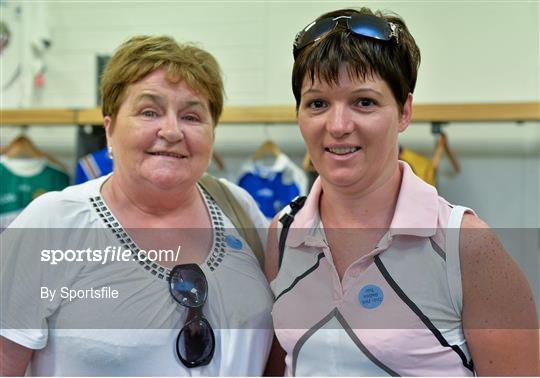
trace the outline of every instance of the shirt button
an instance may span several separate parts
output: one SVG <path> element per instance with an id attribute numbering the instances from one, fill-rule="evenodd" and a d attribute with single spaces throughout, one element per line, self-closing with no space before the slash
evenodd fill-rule
<path id="1" fill-rule="evenodd" d="M 350 270 L 350 276 L 355 278 L 359 276 L 360 274 L 360 269 L 358 268 L 354 268 Z"/>

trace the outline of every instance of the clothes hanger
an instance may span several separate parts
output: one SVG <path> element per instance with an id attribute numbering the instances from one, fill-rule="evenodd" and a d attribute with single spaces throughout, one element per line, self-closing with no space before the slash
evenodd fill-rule
<path id="1" fill-rule="evenodd" d="M 448 140 L 444 132 L 439 131 L 439 140 L 433 156 L 432 163 L 433 168 L 436 170 L 438 169 L 443 152 L 447 155 L 456 173 L 460 173 L 460 164 L 452 150 L 450 148 Z"/>
<path id="2" fill-rule="evenodd" d="M 278 145 L 272 140 L 266 124 L 264 126 L 264 132 L 267 139 L 264 143 L 260 145 L 258 149 L 251 155 L 251 160 L 258 160 L 268 155 L 276 158 L 282 153 Z"/>
<path id="3" fill-rule="evenodd" d="M 25 134 L 25 130 L 24 128 L 20 135 L 13 140 L 6 146 L 0 148 L 0 154 L 5 156 L 9 158 L 22 158 L 45 159 L 58 166 L 66 172 L 67 168 L 64 163 L 63 163 L 52 156 L 38 149 L 34 144 Z"/>
<path id="4" fill-rule="evenodd" d="M 281 150 L 277 144 L 271 140 L 267 140 L 267 141 L 260 145 L 258 149 L 255 151 L 251 157 L 252 160 L 258 160 L 268 155 L 272 156 L 276 158 L 281 154 Z"/>
<path id="5" fill-rule="evenodd" d="M 212 155 L 212 159 L 216 165 L 219 171 L 223 171 L 225 170 L 225 166 L 224 162 L 222 158 L 217 152 L 213 151 Z"/>

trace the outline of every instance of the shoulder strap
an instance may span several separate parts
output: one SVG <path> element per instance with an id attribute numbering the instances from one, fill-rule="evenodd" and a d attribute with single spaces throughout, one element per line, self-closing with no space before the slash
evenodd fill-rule
<path id="1" fill-rule="evenodd" d="M 210 195 L 216 202 L 224 213 L 232 222 L 237 230 L 247 243 L 248 243 L 260 264 L 261 268 L 264 268 L 264 251 L 258 234 L 252 221 L 243 208 L 228 188 L 221 181 L 206 173 L 198 182 Z"/>
<path id="2" fill-rule="evenodd" d="M 459 254 L 459 247 L 461 226 L 462 218 L 466 212 L 470 212 L 475 213 L 471 209 L 460 206 L 454 206 L 452 209 L 448 220 L 446 236 L 446 246 L 445 250 L 446 254 L 446 262 L 447 278 L 450 290 L 452 303 L 457 313 L 461 315 L 462 307 L 462 296 L 461 273 Z"/>
<path id="3" fill-rule="evenodd" d="M 283 226 L 279 238 L 279 261 L 278 270 L 281 266 L 284 253 L 285 244 L 290 226 L 294 219 L 294 217 L 297 213 L 303 206 L 306 200 L 307 196 L 299 196 L 289 204 L 291 211 L 282 215 L 279 219 L 279 221 Z"/>

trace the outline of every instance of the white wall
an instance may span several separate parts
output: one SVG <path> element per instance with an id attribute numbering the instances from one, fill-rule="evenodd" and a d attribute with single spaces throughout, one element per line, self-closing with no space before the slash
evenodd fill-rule
<path id="1" fill-rule="evenodd" d="M 233 1 L 119 2 L 75 2 L 46 2 L 46 9 L 53 45 L 46 58 L 48 68 L 45 87 L 32 95 L 32 107 L 85 108 L 95 106 L 96 88 L 96 55 L 111 53 L 122 41 L 135 34 L 169 34 L 181 41 L 195 41 L 215 55 L 224 71 L 228 105 L 293 104 L 293 97 L 290 88 L 290 75 L 292 64 L 291 44 L 295 33 L 324 11 L 362 4 L 373 8 L 393 10 L 404 17 L 422 52 L 422 61 L 415 97 L 417 103 L 492 102 L 540 101 L 540 56 L 539 29 L 540 10 L 538 1 L 480 2 L 384 2 L 310 1 L 284 2 L 280 1 L 254 2 Z M 460 159 L 463 171 L 455 176 L 444 162 L 439 179 L 441 193 L 451 201 L 473 207 L 489 223 L 496 227 L 540 227 L 540 126 L 536 121 L 522 124 L 453 124 L 446 127 L 451 145 Z M 304 151 L 299 131 L 292 125 L 273 126 L 251 125 L 247 126 L 222 126 L 218 128 L 216 148 L 226 158 L 230 170 L 270 135 L 299 162 Z M 73 166 L 75 131 L 72 127 L 33 128 L 28 132 L 41 147 L 60 156 Z M 435 143 L 428 124 L 414 124 L 402 137 L 402 144 L 430 156 Z M 7 143 L 19 130 L 2 128 L 2 144 Z M 533 244 L 537 250 L 517 252 L 538 257 L 538 243 Z"/>
<path id="2" fill-rule="evenodd" d="M 48 85 L 34 100 L 35 105 L 67 107 L 85 107 L 94 105 L 95 93 L 95 55 L 109 54 L 123 41 L 134 34 L 169 34 L 182 41 L 194 41 L 214 54 L 221 64 L 225 75 L 229 105 L 287 104 L 293 100 L 290 88 L 290 74 L 293 61 L 291 51 L 292 40 L 297 31 L 323 12 L 359 3 L 342 1 L 290 2 L 191 1 L 161 2 L 48 2 L 46 8 L 53 45 L 48 58 Z M 378 9 L 392 10 L 403 16 L 422 50 L 422 62 L 415 99 L 421 103 L 535 101 L 540 97 L 539 53 L 539 6 L 537 1 L 523 2 L 367 2 L 361 2 Z"/>

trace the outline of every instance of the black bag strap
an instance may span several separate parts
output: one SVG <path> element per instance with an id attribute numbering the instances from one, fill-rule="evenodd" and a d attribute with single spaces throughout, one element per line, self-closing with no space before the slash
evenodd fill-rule
<path id="1" fill-rule="evenodd" d="M 240 234 L 248 244 L 259 262 L 262 269 L 264 269 L 264 252 L 260 238 L 251 219 L 243 208 L 223 182 L 210 175 L 205 173 L 199 181 L 199 183 L 217 203 L 223 212 L 231 221 Z"/>
<path id="2" fill-rule="evenodd" d="M 281 266 L 284 253 L 285 244 L 290 226 L 293 221 L 295 216 L 305 203 L 307 196 L 299 196 L 289 204 L 291 211 L 282 215 L 279 219 L 279 222 L 283 225 L 280 233 L 278 246 L 279 250 L 279 261 L 278 270 Z"/>

